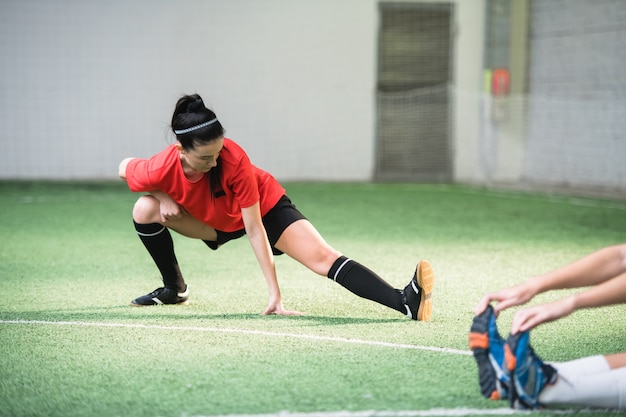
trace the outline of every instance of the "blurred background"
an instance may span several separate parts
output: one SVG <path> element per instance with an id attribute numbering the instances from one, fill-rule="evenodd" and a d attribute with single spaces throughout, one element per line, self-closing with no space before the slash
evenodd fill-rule
<path id="1" fill-rule="evenodd" d="M 229 137 L 240 143 L 255 163 L 283 181 L 351 181 L 455 183 L 524 189 L 564 190 L 626 198 L 626 0 L 452 0 L 446 1 L 304 0 L 3 0 L 0 4 L 0 179 L 104 180 L 117 178 L 117 164 L 127 156 L 148 157 L 175 140 L 168 128 L 176 100 L 183 94 L 199 93 L 219 117 Z"/>

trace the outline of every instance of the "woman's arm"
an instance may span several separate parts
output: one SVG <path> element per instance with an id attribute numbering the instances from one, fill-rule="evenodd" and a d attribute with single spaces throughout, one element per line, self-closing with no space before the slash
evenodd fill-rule
<path id="1" fill-rule="evenodd" d="M 620 304 L 626 303 L 626 272 L 620 275 L 604 282 L 583 292 L 573 295 L 574 310 Z"/>
<path id="2" fill-rule="evenodd" d="M 161 222 L 165 222 L 169 220 L 178 219 L 181 215 L 181 208 L 170 196 L 163 192 L 157 190 L 149 193 L 159 201 L 160 205 L 160 216 Z M 126 170 L 130 161 L 137 158 L 131 157 L 122 160 L 118 168 L 118 174 L 121 179 L 126 180 Z"/>
<path id="3" fill-rule="evenodd" d="M 178 203 L 172 199 L 169 195 L 161 191 L 158 190 L 150 192 L 150 194 L 159 201 L 160 212 L 161 222 L 164 223 L 168 221 L 176 220 L 180 218 L 182 214 L 182 210 Z"/>
<path id="4" fill-rule="evenodd" d="M 599 284 L 626 272 L 626 244 L 622 244 L 603 248 L 568 265 L 549 273 L 533 277 L 539 293 L 557 289 L 577 288 L 590 286 Z"/>
<path id="5" fill-rule="evenodd" d="M 267 307 L 262 314 L 265 315 L 271 314 L 286 315 L 296 315 L 301 314 L 298 312 L 285 310 L 282 304 L 282 299 L 276 273 L 274 258 L 261 217 L 259 201 L 252 206 L 242 209 L 242 215 L 247 235 L 268 286 L 270 295 L 270 299 Z"/>
<path id="6" fill-rule="evenodd" d="M 118 174 L 121 179 L 126 180 L 126 168 L 128 164 L 131 160 L 135 159 L 134 157 L 130 157 L 123 160 L 122 160 L 118 168 Z"/>
<path id="7" fill-rule="evenodd" d="M 513 334 L 531 329 L 542 323 L 557 320 L 567 316 L 580 309 L 598 307 L 626 303 L 626 272 L 616 277 L 603 282 L 584 291 L 547 304 L 535 306 L 517 311 L 514 317 L 511 330 Z"/>
<path id="8" fill-rule="evenodd" d="M 475 314 L 480 314 L 492 300 L 498 302 L 494 307 L 496 314 L 509 307 L 523 304 L 532 299 L 535 295 L 552 290 L 583 287 L 597 285 L 626 272 L 626 244 L 603 248 L 570 264 L 551 272 L 533 277 L 522 284 L 493 293 L 484 296 L 475 309 Z"/>

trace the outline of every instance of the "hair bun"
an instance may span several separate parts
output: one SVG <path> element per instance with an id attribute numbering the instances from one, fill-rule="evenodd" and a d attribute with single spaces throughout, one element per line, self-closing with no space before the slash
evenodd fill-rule
<path id="1" fill-rule="evenodd" d="M 190 101 L 187 107 L 187 112 L 190 113 L 196 113 L 200 112 L 205 109 L 204 103 L 201 97 L 197 95 L 191 97 L 194 99 Z"/>

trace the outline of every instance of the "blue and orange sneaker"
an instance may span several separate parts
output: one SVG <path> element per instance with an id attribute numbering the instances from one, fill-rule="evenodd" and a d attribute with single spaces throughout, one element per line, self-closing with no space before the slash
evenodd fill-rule
<path id="1" fill-rule="evenodd" d="M 510 376 L 505 357 L 508 349 L 504 340 L 499 333 L 496 324 L 496 319 L 493 308 L 489 305 L 484 312 L 474 317 L 470 332 L 469 341 L 469 346 L 472 351 L 478 367 L 479 383 L 482 395 L 487 398 L 494 400 L 509 398 L 510 386 Z"/>
<path id="2" fill-rule="evenodd" d="M 512 386 L 510 400 L 511 408 L 518 409 L 539 409 L 544 407 L 539 400 L 539 395 L 546 385 L 554 384 L 558 377 L 558 373 L 555 368 L 543 362 L 535 353 L 529 343 L 530 335 L 528 331 L 518 333 L 514 335 L 510 335 L 506 342 L 512 354 L 507 356 L 507 367 L 511 373 Z"/>

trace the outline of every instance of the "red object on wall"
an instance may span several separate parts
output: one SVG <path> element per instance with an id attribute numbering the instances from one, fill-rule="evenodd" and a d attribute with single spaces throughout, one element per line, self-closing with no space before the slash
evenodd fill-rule
<path id="1" fill-rule="evenodd" d="M 510 75 L 508 70 L 503 68 L 497 68 L 493 70 L 492 77 L 492 94 L 495 96 L 508 94 L 510 90 Z"/>

